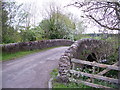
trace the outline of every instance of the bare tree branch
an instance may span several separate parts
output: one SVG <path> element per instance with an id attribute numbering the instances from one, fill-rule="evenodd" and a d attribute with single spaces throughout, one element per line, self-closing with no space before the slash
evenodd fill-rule
<path id="1" fill-rule="evenodd" d="M 120 28 L 115 28 L 106 26 L 100 23 L 100 22 L 90 15 L 91 18 L 97 23 L 101 26 L 111 30 L 120 30 Z"/>
<path id="2" fill-rule="evenodd" d="M 68 6 L 72 6 L 70 5 L 77 7 L 77 8 L 81 8 L 83 12 L 84 12 L 87 17 L 88 18 L 93 19 L 95 23 L 96 23 L 102 27 L 103 27 L 110 30 L 118 30 L 119 32 L 120 28 L 120 3 L 118 2 L 99 2 L 97 1 L 83 2 L 78 1 L 72 4 L 66 5 Z"/>

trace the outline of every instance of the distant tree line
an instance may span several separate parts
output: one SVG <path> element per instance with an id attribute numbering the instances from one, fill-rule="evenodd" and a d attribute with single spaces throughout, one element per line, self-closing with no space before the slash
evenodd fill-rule
<path id="1" fill-rule="evenodd" d="M 2 43 L 9 43 L 22 42 L 31 41 L 47 39 L 69 39 L 74 40 L 77 24 L 79 27 L 80 25 L 81 27 L 82 23 L 77 23 L 72 20 L 71 20 L 69 15 L 65 14 L 61 11 L 60 11 L 59 7 L 58 7 L 54 5 L 50 5 L 49 9 L 50 10 L 46 11 L 46 16 L 43 20 L 39 22 L 39 25 L 35 26 L 36 25 L 32 26 L 31 27 L 30 22 L 29 11 L 26 10 L 22 8 L 23 4 L 18 4 L 15 2 L 3 2 L 2 0 Z M 80 29 L 83 31 L 84 31 L 84 28 Z"/>

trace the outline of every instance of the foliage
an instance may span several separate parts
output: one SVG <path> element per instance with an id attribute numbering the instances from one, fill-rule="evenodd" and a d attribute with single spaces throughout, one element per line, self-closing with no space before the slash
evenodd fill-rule
<path id="1" fill-rule="evenodd" d="M 62 83 L 56 83 L 58 82 L 54 83 L 53 84 L 53 89 L 56 88 L 89 88 L 94 89 L 91 87 L 87 86 L 83 84 L 72 83 L 72 82 L 66 84 Z"/>
<path id="2" fill-rule="evenodd" d="M 58 74 L 58 69 L 53 69 L 51 73 L 51 75 L 54 79 Z"/>
<path id="3" fill-rule="evenodd" d="M 71 20 L 69 15 L 63 14 L 59 9 L 55 10 L 56 7 L 53 6 L 49 9 L 52 9 L 48 12 L 49 16 L 49 17 L 44 18 L 39 24 L 40 25 L 36 26 L 34 24 L 34 27 L 30 25 L 30 21 L 29 19 L 30 14 L 29 10 L 28 12 L 22 8 L 23 6 L 23 4 L 18 4 L 15 2 L 4 2 L 2 1 L 2 34 L 2 43 L 9 43 L 22 42 L 31 41 L 47 39 L 67 39 L 76 40 L 74 39 L 75 37 L 77 32 L 75 31 L 80 31 L 78 30 L 76 30 L 76 26 L 80 29 L 80 27 L 82 28 L 81 24 L 79 22 L 79 25 L 76 24 Z"/>
<path id="4" fill-rule="evenodd" d="M 105 39 L 106 38 L 102 38 L 105 36 L 100 35 L 102 36 L 97 37 L 99 36 L 95 37 L 89 37 L 91 38 L 95 38 L 99 40 L 102 40 L 107 41 L 113 44 L 113 49 L 114 47 L 113 53 L 111 53 L 111 55 L 106 58 L 107 60 L 108 61 L 104 64 L 109 64 L 111 65 L 117 62 L 118 60 L 118 36 L 109 36 L 109 37 Z M 73 83 L 71 82 L 66 84 L 62 83 L 60 83 L 56 82 L 56 79 L 54 79 L 53 84 L 53 88 L 86 88 L 86 85 Z M 76 71 L 81 71 L 86 73 L 90 73 L 97 74 L 105 69 L 102 68 L 96 67 L 95 68 L 94 66 L 95 70 L 93 73 L 93 68 L 91 66 L 87 65 L 83 67 L 83 69 L 77 66 L 75 68 Z M 113 88 L 118 88 L 117 85 L 109 82 L 106 82 L 102 80 L 94 79 L 94 83 L 97 84 L 110 87 Z M 119 78 L 118 75 L 119 72 L 114 70 L 111 70 L 109 71 L 102 76 L 106 76 L 108 77 L 117 79 Z M 80 80 L 87 81 L 85 80 L 89 81 L 87 80 L 91 78 L 88 77 L 80 75 L 78 78 L 78 75 L 72 75 L 74 76 L 70 75 L 73 77 L 77 79 L 82 79 Z M 57 72 L 51 72 L 56 74 L 53 74 L 54 76 L 57 75 L 58 70 Z M 85 38 L 87 35 L 84 36 L 83 34 L 83 37 L 80 38 Z M 84 53 L 89 53 L 89 51 L 87 52 L 85 51 Z M 90 88 L 92 87 L 87 87 Z"/>
<path id="5" fill-rule="evenodd" d="M 14 28 L 8 24 L 9 16 L 8 18 L 9 14 L 8 11 L 4 8 L 6 8 L 6 4 L 4 1 L 2 4 L 2 39 L 3 43 L 11 43 L 19 41 L 19 39 L 17 38 L 13 38 L 15 37 L 19 37 L 18 32 L 14 30 Z"/>
<path id="6" fill-rule="evenodd" d="M 15 30 L 19 30 L 19 28 L 21 25 L 22 24 L 25 22 L 25 18 L 27 14 L 28 13 L 24 11 L 26 10 L 22 9 L 22 5 L 24 4 L 18 4 L 15 2 L 10 1 L 6 2 L 3 1 L 3 6 L 6 11 L 7 11 L 8 15 L 7 14 L 8 19 L 6 23 L 8 25 L 14 27 Z"/>
<path id="7" fill-rule="evenodd" d="M 56 79 L 55 78 L 58 74 L 58 69 L 53 69 L 52 73 L 51 71 L 51 76 L 54 78 L 53 83 L 53 89 L 56 88 L 92 88 L 83 84 L 72 83 L 72 82 L 66 84 L 64 83 L 60 83 L 56 82 Z"/>
<path id="8" fill-rule="evenodd" d="M 34 33 L 36 37 L 36 40 L 43 40 L 44 39 L 45 40 L 47 38 L 44 38 L 44 32 L 39 26 L 35 26 L 35 27 L 31 29 Z"/>
<path id="9" fill-rule="evenodd" d="M 2 43 L 9 43 L 20 42 L 21 40 L 20 34 L 19 34 L 18 30 L 16 30 L 15 26 L 17 23 L 21 24 L 19 23 L 25 19 L 21 17 L 18 18 L 17 15 L 20 14 L 21 14 L 19 10 L 21 6 L 22 5 L 18 5 L 14 2 L 2 2 Z M 18 19 L 20 19 L 16 21 L 16 18 Z M 21 18 L 23 20 L 20 20 Z M 18 25 L 17 26 L 18 28 Z"/>
<path id="10" fill-rule="evenodd" d="M 77 40 L 78 40 L 86 38 L 94 38 L 90 36 L 86 34 L 87 35 L 83 34 L 75 34 L 74 37 L 75 42 Z"/>
<path id="11" fill-rule="evenodd" d="M 37 40 L 36 39 L 35 34 L 32 30 L 21 30 L 20 35 L 21 33 L 22 42 L 33 41 Z"/>
<path id="12" fill-rule="evenodd" d="M 67 83 L 62 83 L 56 82 L 55 76 L 57 76 L 58 72 L 57 68 L 56 70 L 55 68 L 51 73 L 52 77 L 54 78 L 52 82 L 53 84 L 53 89 L 56 88 L 89 88 L 93 89 L 91 88 L 95 89 L 95 88 L 88 86 L 85 85 L 81 83 L 80 84 L 71 82 Z M 111 83 L 105 82 L 106 81 L 103 82 L 102 80 L 94 79 L 94 83 L 97 84 L 107 86 L 113 88 L 119 88 L 117 86 Z M 111 71 L 108 73 L 106 73 L 107 76 L 111 76 L 112 78 L 116 78 L 116 75 L 118 75 L 118 72 L 114 72 L 112 71 L 114 73 L 110 73 Z M 72 77 L 85 81 L 89 79 L 88 77 L 80 75 L 79 78 L 75 76 Z M 86 68 L 82 71 L 88 73 L 92 73 L 92 71 L 90 69 Z M 115 76 L 114 77 L 112 76 L 111 75 L 111 74 Z M 78 69 L 77 70 L 78 72 Z"/>
<path id="13" fill-rule="evenodd" d="M 69 38 L 69 33 L 70 35 L 71 30 L 75 29 L 75 24 L 69 19 L 70 18 L 60 13 L 55 13 L 57 12 L 53 13 L 52 13 L 51 17 L 48 19 L 43 20 L 39 25 L 44 31 L 44 36 L 45 38 L 54 39 Z"/>
<path id="14" fill-rule="evenodd" d="M 53 80 L 53 89 L 56 88 L 93 88 L 88 86 L 87 86 L 83 84 L 79 84 L 71 82 L 64 84 L 66 83 L 60 83 L 56 82 L 56 79 L 55 78 L 58 74 L 58 69 L 53 69 L 53 72 L 52 70 L 51 75 L 54 79 Z"/>

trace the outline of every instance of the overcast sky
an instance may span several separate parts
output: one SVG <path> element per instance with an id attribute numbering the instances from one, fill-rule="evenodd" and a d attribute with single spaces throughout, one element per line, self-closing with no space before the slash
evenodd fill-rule
<path id="1" fill-rule="evenodd" d="M 27 9 L 27 5 L 31 4 L 34 5 L 31 10 L 31 13 L 35 16 L 36 20 L 36 23 L 41 22 L 39 21 L 43 20 L 44 12 L 45 8 L 48 8 L 50 3 L 53 2 L 59 6 L 60 6 L 63 11 L 69 13 L 69 12 L 72 13 L 76 20 L 77 18 L 77 20 L 82 19 L 79 17 L 83 14 L 82 13 L 78 8 L 71 6 L 65 8 L 64 6 L 65 6 L 76 1 L 77 0 L 12 0 L 18 2 L 19 3 L 23 3 L 25 5 L 24 8 Z M 88 25 L 87 31 L 86 29 L 85 33 L 94 33 L 94 32 L 98 33 L 99 29 L 98 27 L 88 24 L 87 27 Z"/>

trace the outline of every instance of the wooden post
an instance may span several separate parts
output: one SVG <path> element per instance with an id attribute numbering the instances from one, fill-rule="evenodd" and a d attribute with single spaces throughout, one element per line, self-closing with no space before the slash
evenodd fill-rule
<path id="1" fill-rule="evenodd" d="M 75 68 L 75 63 L 72 63 L 73 66 L 72 67 L 73 71 Z"/>
<path id="2" fill-rule="evenodd" d="M 92 74 L 95 74 L 95 66 L 93 66 L 93 70 Z M 92 79 L 92 83 L 94 83 L 94 78 L 90 78 Z"/>
<path id="3" fill-rule="evenodd" d="M 72 65 L 72 70 L 75 70 L 75 63 L 72 63 L 73 67 Z M 72 74 L 71 78 L 75 77 L 74 76 L 74 74 Z"/>

